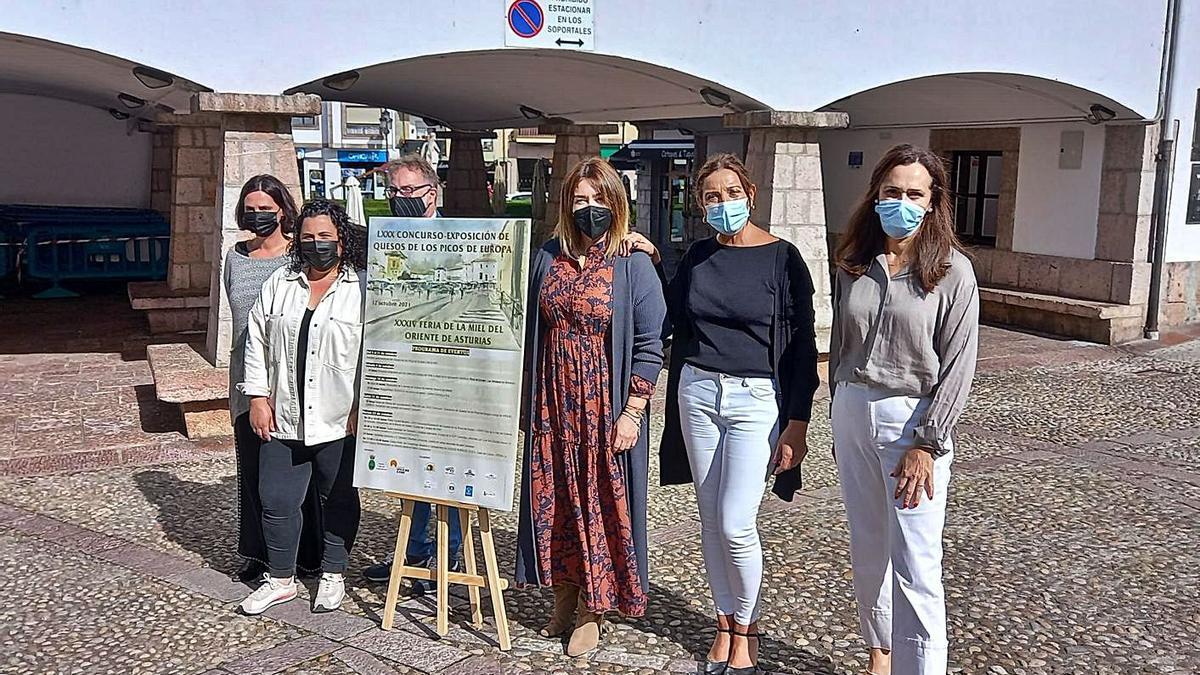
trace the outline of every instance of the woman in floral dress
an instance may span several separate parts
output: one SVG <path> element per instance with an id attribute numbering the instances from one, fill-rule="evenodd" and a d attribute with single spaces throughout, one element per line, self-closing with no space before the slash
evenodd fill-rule
<path id="1" fill-rule="evenodd" d="M 642 252 L 626 257 L 616 255 L 628 228 L 628 199 L 618 173 L 605 161 L 595 157 L 577 164 L 564 179 L 556 236 L 537 253 L 532 268 L 526 350 L 526 427 L 517 568 L 517 581 L 554 587 L 556 609 L 541 634 L 554 637 L 572 629 L 566 653 L 573 657 L 597 647 L 604 613 L 614 612 L 635 618 L 644 614 L 647 605 L 646 510 L 648 439 L 648 406 L 662 363 L 662 330 L 666 311 L 660 283 L 649 257 Z"/>

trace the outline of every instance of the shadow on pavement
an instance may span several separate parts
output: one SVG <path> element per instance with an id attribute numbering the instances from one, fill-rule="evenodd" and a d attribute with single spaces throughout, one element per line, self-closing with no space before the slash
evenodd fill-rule
<path id="1" fill-rule="evenodd" d="M 133 480 L 146 498 L 158 508 L 158 520 L 167 539 L 200 556 L 207 566 L 232 574 L 242 563 L 236 552 L 237 495 L 234 475 L 213 483 L 183 480 L 165 470 L 152 470 L 136 473 Z M 685 597 L 661 585 L 651 583 L 649 611 L 643 619 L 617 619 L 643 634 L 679 645 L 700 662 L 708 649 L 713 635 L 714 617 L 696 612 Z M 349 594 L 347 599 L 356 604 L 363 614 L 375 621 L 381 620 L 386 584 L 371 584 L 360 577 L 364 567 L 385 557 L 395 544 L 396 516 L 363 508 L 359 532 L 347 576 L 348 585 L 367 589 L 378 601 Z M 825 674 L 835 672 L 822 657 L 785 642 L 786 636 L 764 635 L 760 641 L 761 665 L 774 671 Z M 552 594 L 546 589 L 512 586 L 504 594 L 510 621 L 535 635 L 552 611 Z M 516 541 L 516 530 L 494 523 L 495 542 L 502 576 L 511 579 Z M 465 607 L 465 593 L 453 588 L 452 622 L 473 633 Z M 418 621 L 417 613 L 401 609 L 398 620 Z M 486 594 L 482 600 L 485 616 L 492 614 Z M 680 620 L 682 625 L 667 628 L 671 621 Z M 431 599 L 427 604 L 430 616 L 434 612 Z M 490 636 L 480 636 L 490 643 Z"/>

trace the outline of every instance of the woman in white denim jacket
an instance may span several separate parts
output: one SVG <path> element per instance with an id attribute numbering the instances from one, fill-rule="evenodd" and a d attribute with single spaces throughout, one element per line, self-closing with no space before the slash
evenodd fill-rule
<path id="1" fill-rule="evenodd" d="M 363 236 L 337 203 L 316 199 L 304 205 L 298 217 L 290 264 L 270 276 L 250 313 L 245 354 L 245 380 L 239 387 L 251 400 L 250 425 L 264 441 L 260 455 L 259 484 L 269 571 L 261 586 L 245 599 L 240 607 L 245 614 L 257 614 L 296 597 L 295 566 L 302 520 L 300 507 L 314 475 L 324 505 L 322 578 L 312 611 L 333 611 L 345 596 L 343 575 L 361 511 L 353 485 L 353 449 L 365 289 Z"/>

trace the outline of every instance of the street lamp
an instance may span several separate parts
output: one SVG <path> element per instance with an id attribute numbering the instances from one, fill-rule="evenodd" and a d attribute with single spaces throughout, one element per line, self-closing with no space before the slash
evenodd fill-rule
<path id="1" fill-rule="evenodd" d="M 389 149 L 388 136 L 393 124 L 393 119 L 391 111 L 385 109 L 381 111 L 379 118 L 379 130 L 382 141 L 382 145 L 385 150 Z"/>

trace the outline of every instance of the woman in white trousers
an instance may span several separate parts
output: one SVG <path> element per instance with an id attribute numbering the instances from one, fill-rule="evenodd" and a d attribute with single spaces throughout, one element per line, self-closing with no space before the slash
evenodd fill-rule
<path id="1" fill-rule="evenodd" d="M 978 290 L 972 267 L 955 235 L 952 199 L 942 159 L 927 149 L 901 144 L 885 154 L 873 171 L 869 189 L 851 217 L 837 254 L 830 353 L 832 420 L 835 455 L 850 531 L 850 555 L 862 634 L 870 647 L 870 675 L 941 675 L 946 672 L 948 647 L 942 571 L 942 537 L 953 454 L 952 429 L 965 405 L 974 374 L 978 331 Z"/>
<path id="2" fill-rule="evenodd" d="M 693 483 L 697 492 L 704 562 L 716 612 L 717 633 L 705 660 L 704 673 L 738 675 L 756 672 L 760 589 L 763 575 L 763 557 L 756 517 L 768 476 L 776 474 L 774 492 L 789 502 L 800 483 L 799 464 L 807 450 L 806 435 L 814 393 L 819 385 L 812 299 L 814 291 L 809 271 L 796 248 L 749 221 L 756 190 L 741 161 L 728 153 L 710 157 L 696 175 L 697 200 L 716 236 L 696 242 L 684 255 L 666 291 L 674 342 L 668 380 L 666 424 L 660 450 L 662 484 Z M 635 250 L 646 250 L 658 262 L 658 250 L 637 234 L 627 240 Z"/>

